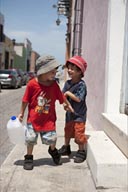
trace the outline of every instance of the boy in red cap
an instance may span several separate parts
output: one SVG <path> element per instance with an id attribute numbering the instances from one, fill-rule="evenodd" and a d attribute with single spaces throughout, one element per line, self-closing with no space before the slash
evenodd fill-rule
<path id="1" fill-rule="evenodd" d="M 86 158 L 87 154 L 85 147 L 87 143 L 87 139 L 85 134 L 85 130 L 86 116 L 87 108 L 85 98 L 86 100 L 87 90 L 86 85 L 82 78 L 84 75 L 85 70 L 86 72 L 87 65 L 86 61 L 81 57 L 79 56 L 75 56 L 66 61 L 66 65 L 68 73 L 68 74 L 70 78 L 71 79 L 66 81 L 63 89 L 63 92 L 65 96 L 70 103 L 74 111 L 74 113 L 72 112 L 66 111 L 66 121 L 64 131 L 65 129 L 65 144 L 59 149 L 59 153 L 62 155 L 69 155 L 71 154 L 70 143 L 70 139 L 73 138 L 75 139 L 75 143 L 79 144 L 78 145 L 78 150 L 74 159 L 74 163 L 79 163 L 83 162 Z"/>

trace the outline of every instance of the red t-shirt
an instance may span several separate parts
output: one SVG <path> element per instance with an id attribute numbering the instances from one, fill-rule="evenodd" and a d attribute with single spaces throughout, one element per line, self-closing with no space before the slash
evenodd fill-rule
<path id="1" fill-rule="evenodd" d="M 47 131 L 54 130 L 57 128 L 55 127 L 56 117 L 55 104 L 56 100 L 59 100 L 59 102 L 61 105 L 64 101 L 63 94 L 60 89 L 58 84 L 55 82 L 53 82 L 53 84 L 49 86 L 45 86 L 39 83 L 34 79 L 27 84 L 27 87 L 22 100 L 24 102 L 28 102 L 28 114 L 27 121 L 28 123 L 32 123 L 33 126 L 36 131 Z"/>

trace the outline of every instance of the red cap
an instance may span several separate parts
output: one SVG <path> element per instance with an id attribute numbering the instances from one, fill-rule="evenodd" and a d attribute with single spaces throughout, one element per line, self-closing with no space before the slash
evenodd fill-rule
<path id="1" fill-rule="evenodd" d="M 81 69 L 81 70 L 84 77 L 84 73 L 86 70 L 87 66 L 87 62 L 80 56 L 74 56 L 72 57 L 68 60 L 67 60 L 66 64 L 66 68 L 68 63 L 69 62 L 75 65 Z"/>

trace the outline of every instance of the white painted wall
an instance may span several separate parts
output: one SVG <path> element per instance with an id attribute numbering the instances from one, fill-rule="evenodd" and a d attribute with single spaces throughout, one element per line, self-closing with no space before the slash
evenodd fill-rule
<path id="1" fill-rule="evenodd" d="M 88 110 L 88 117 L 89 121 L 95 129 L 102 129 L 101 120 L 102 119 L 101 114 L 104 110 L 105 100 L 105 78 L 106 66 L 105 68 L 106 62 L 106 57 L 107 29 L 108 7 L 108 0 L 100 1 L 102 0 L 85 0 L 84 3 L 84 16 L 83 31 L 82 52 L 83 56 L 86 60 L 88 64 L 87 70 L 85 74 L 85 78 L 84 78 L 87 84 L 88 92 L 87 100 Z"/>
<path id="2" fill-rule="evenodd" d="M 124 38 L 125 20 L 126 0 L 103 0 L 105 1 L 97 0 L 85 0 L 84 5 L 84 15 L 83 32 L 82 51 L 83 57 L 87 60 L 88 66 L 85 76 L 85 80 L 87 84 L 88 90 L 87 102 L 88 108 L 88 117 L 89 121 L 93 127 L 97 130 L 102 130 L 103 128 L 102 113 L 115 113 L 119 114 L 120 104 L 121 87 L 122 75 L 123 55 L 124 47 Z"/>
<path id="3" fill-rule="evenodd" d="M 17 45 L 19 46 L 15 45 L 14 48 L 15 51 L 17 55 L 18 55 L 22 57 L 23 55 L 23 46 L 21 46 Z"/>
<path id="4" fill-rule="evenodd" d="M 125 24 L 125 30 L 124 45 L 124 52 L 122 72 L 122 80 L 121 91 L 120 106 L 120 112 L 123 113 L 127 110 L 128 110 L 128 107 L 126 110 L 126 105 L 128 105 L 128 0 L 126 5 Z"/>
<path id="5" fill-rule="evenodd" d="M 120 103 L 121 88 L 122 72 L 123 58 L 124 44 L 124 40 L 125 20 L 125 4 L 123 0 L 112 0 L 109 2 L 109 6 L 108 25 L 108 33 L 107 44 L 106 65 L 106 84 L 105 88 L 106 92 L 105 97 L 105 112 L 108 113 L 119 113 Z"/>

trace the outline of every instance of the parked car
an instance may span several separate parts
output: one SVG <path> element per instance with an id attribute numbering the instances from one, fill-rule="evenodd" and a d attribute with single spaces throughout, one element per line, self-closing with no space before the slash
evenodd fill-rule
<path id="1" fill-rule="evenodd" d="M 1 91 L 1 80 L 0 82 L 0 93 Z"/>
<path id="2" fill-rule="evenodd" d="M 24 79 L 24 85 L 26 85 L 27 84 L 29 80 L 29 76 L 27 72 L 23 71 Z"/>
<path id="3" fill-rule="evenodd" d="M 25 78 L 24 73 L 22 69 L 15 69 L 15 68 L 11 70 L 16 71 L 21 78 L 22 85 L 26 85 L 27 81 L 26 83 L 26 76 Z"/>
<path id="4" fill-rule="evenodd" d="M 2 88 L 4 86 L 12 87 L 13 88 L 17 88 L 22 86 L 21 82 L 21 78 L 17 72 L 18 71 L 14 71 L 11 69 L 1 69 L 0 72 L 0 80 Z"/>

